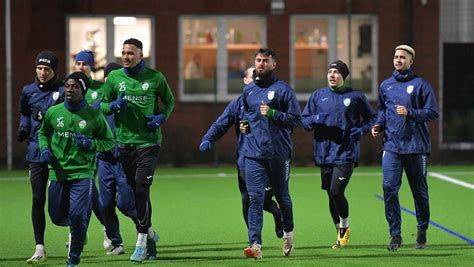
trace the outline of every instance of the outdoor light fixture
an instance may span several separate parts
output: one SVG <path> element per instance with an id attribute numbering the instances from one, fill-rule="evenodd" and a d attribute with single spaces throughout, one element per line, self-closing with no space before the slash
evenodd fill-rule
<path id="1" fill-rule="evenodd" d="M 271 3 L 271 13 L 274 15 L 280 15 L 284 13 L 285 3 L 284 5 L 284 0 L 272 0 Z"/>
<path id="2" fill-rule="evenodd" d="M 113 21 L 114 25 L 131 25 L 136 24 L 136 18 L 134 17 L 114 17 Z"/>

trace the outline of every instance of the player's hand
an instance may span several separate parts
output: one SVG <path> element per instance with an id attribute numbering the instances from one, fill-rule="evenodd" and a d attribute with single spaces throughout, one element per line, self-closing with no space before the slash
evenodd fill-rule
<path id="1" fill-rule="evenodd" d="M 48 163 L 48 164 L 52 162 L 53 156 L 49 148 L 46 148 L 42 150 L 40 154 L 40 162 L 43 163 Z"/>
<path id="2" fill-rule="evenodd" d="M 118 112 L 126 110 L 128 103 L 126 99 L 125 98 L 125 94 L 123 91 L 116 100 L 110 103 L 109 108 L 114 112 Z"/>
<path id="3" fill-rule="evenodd" d="M 260 105 L 260 111 L 261 115 L 266 116 L 268 112 L 270 109 L 270 107 L 262 100 L 261 104 Z"/>
<path id="4" fill-rule="evenodd" d="M 239 123 L 239 128 L 241 133 L 245 134 L 249 133 L 249 126 L 248 121 L 244 120 L 241 120 Z"/>
<path id="5" fill-rule="evenodd" d="M 23 129 L 19 129 L 16 135 L 16 137 L 17 141 L 21 142 L 25 140 L 29 137 L 29 132 Z"/>
<path id="6" fill-rule="evenodd" d="M 350 139 L 354 142 L 359 141 L 361 138 L 363 134 L 362 128 L 357 127 L 353 127 L 352 129 L 351 127 L 349 134 L 350 132 Z"/>
<path id="7" fill-rule="evenodd" d="M 148 131 L 152 132 L 156 131 L 156 129 L 166 121 L 166 116 L 162 114 L 157 114 L 159 115 L 152 115 L 146 116 L 146 119 L 149 121 L 145 124 L 147 124 L 147 127 Z"/>
<path id="8" fill-rule="evenodd" d="M 202 152 L 210 150 L 212 146 L 211 142 L 207 140 L 206 140 L 202 142 L 201 143 L 199 146 L 200 151 Z"/>
<path id="9" fill-rule="evenodd" d="M 315 115 L 312 115 L 311 117 L 311 121 L 313 125 L 320 124 L 325 124 L 325 122 L 329 114 L 325 113 L 319 113 Z"/>
<path id="10" fill-rule="evenodd" d="M 75 134 L 75 138 L 76 144 L 80 150 L 90 150 L 92 146 L 93 143 L 91 139 L 90 139 L 84 135 L 80 134 Z"/>
<path id="11" fill-rule="evenodd" d="M 403 116 L 408 116 L 408 111 L 405 106 L 399 105 L 395 105 L 397 114 Z"/>
<path id="12" fill-rule="evenodd" d="M 371 129 L 371 133 L 373 137 L 374 138 L 380 137 L 379 136 L 381 133 L 381 126 L 379 124 L 375 124 Z"/>

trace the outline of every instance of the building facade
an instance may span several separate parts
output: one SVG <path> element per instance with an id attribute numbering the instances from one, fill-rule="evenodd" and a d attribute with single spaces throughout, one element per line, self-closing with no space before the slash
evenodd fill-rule
<path id="1" fill-rule="evenodd" d="M 225 136 L 210 153 L 200 153 L 198 147 L 201 137 L 230 100 L 238 96 L 243 87 L 241 80 L 243 70 L 253 63 L 254 52 L 260 47 L 268 46 L 277 52 L 277 76 L 292 85 L 303 109 L 310 92 L 325 85 L 327 66 L 332 60 L 339 59 L 349 63 L 351 71 L 349 83 L 355 88 L 364 91 L 375 107 L 378 84 L 391 74 L 394 47 L 400 44 L 411 44 L 416 50 L 415 72 L 430 81 L 438 98 L 441 94 L 440 85 L 440 13 L 441 0 L 336 0 L 332 1 L 318 0 L 232 0 L 136 0 L 132 1 L 118 0 L 72 0 L 68 1 L 58 0 L 32 1 L 19 0 L 0 7 L 0 11 L 11 16 L 11 67 L 0 63 L 1 99 L 11 99 L 11 134 L 15 134 L 18 124 L 18 104 L 22 86 L 32 82 L 35 74 L 33 65 L 36 54 L 44 49 L 54 51 L 60 59 L 60 77 L 64 78 L 71 70 L 75 53 L 83 49 L 93 50 L 96 58 L 94 77 L 101 80 L 103 66 L 112 61 L 120 62 L 122 40 L 132 37 L 143 40 L 146 65 L 162 71 L 166 76 L 175 96 L 176 106 L 171 118 L 163 127 L 164 137 L 161 161 L 175 166 L 215 162 L 232 163 L 235 157 L 235 137 L 233 131 Z M 8 165 L 8 145 L 12 147 L 13 166 L 24 166 L 24 145 L 8 138 L 9 120 L 2 112 L 0 122 L 3 130 L 0 135 L 0 165 Z M 311 134 L 296 128 L 294 135 L 294 162 L 303 165 L 312 164 Z M 432 159 L 443 163 L 450 153 L 439 144 L 443 136 L 439 120 L 430 124 L 433 144 Z M 365 137 L 362 144 L 362 163 L 379 163 L 381 153 L 381 142 Z M 6 51 L 8 38 L 5 21 L 1 21 L 0 44 L 2 51 Z M 11 98 L 6 84 L 11 79 Z"/>

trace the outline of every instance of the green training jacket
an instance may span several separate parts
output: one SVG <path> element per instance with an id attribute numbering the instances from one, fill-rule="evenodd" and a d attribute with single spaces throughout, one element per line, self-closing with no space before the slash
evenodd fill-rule
<path id="1" fill-rule="evenodd" d="M 90 85 L 87 91 L 86 90 L 85 98 L 86 102 L 90 105 L 92 105 L 96 100 L 101 99 L 102 91 L 101 89 L 104 83 L 93 79 L 89 78 Z"/>
<path id="2" fill-rule="evenodd" d="M 155 132 L 149 132 L 146 125 L 147 121 L 146 116 L 151 115 L 164 114 L 168 120 L 174 108 L 175 103 L 173 95 L 164 75 L 160 72 L 146 67 L 142 72 L 134 76 L 127 76 L 122 69 L 112 71 L 108 76 L 102 90 L 102 101 L 101 108 L 106 115 L 113 114 L 108 105 L 119 97 L 124 97 L 128 102 L 126 110 L 115 113 L 115 120 L 117 140 L 121 145 L 141 148 L 157 144 L 161 145 L 162 139 L 161 129 L 159 126 Z M 160 99 L 162 105 L 160 110 L 158 98 Z"/>
<path id="3" fill-rule="evenodd" d="M 96 152 L 110 150 L 114 145 L 114 137 L 110 128 L 107 123 L 103 114 L 88 105 L 81 109 L 75 112 L 70 112 L 62 103 L 48 109 L 46 113 L 41 127 L 38 133 L 40 151 L 46 148 L 50 149 L 54 157 L 53 161 L 49 166 L 49 178 L 52 180 L 65 180 L 89 178 L 93 178 L 96 167 Z M 74 137 L 76 133 L 84 135 L 93 140 L 92 148 L 87 151 L 81 150 L 77 147 L 76 142 Z"/>

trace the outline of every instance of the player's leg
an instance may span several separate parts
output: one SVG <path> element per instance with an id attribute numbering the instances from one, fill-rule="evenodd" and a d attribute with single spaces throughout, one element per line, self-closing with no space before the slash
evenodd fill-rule
<path id="1" fill-rule="evenodd" d="M 61 226 L 70 226 L 69 209 L 70 209 L 69 192 L 69 183 L 65 182 L 51 181 L 48 188 L 48 212 L 52 222 L 56 225 Z"/>
<path id="2" fill-rule="evenodd" d="M 27 261 L 28 264 L 32 264 L 41 262 L 45 262 L 47 259 L 44 247 L 44 238 L 46 223 L 45 218 L 45 214 L 44 210 L 46 199 L 46 191 L 48 180 L 48 176 L 49 172 L 47 164 L 33 163 L 29 163 L 29 172 L 33 198 L 32 201 L 32 221 L 36 245 L 35 253 Z"/>
<path id="3" fill-rule="evenodd" d="M 80 263 L 80 256 L 82 252 L 87 231 L 92 211 L 92 198 L 90 193 L 93 187 L 94 180 L 92 177 L 89 179 L 79 179 L 68 181 L 69 185 L 69 203 L 70 207 L 69 211 L 70 227 L 71 240 L 69 248 L 68 259 L 68 263 L 76 265 Z"/>
<path id="4" fill-rule="evenodd" d="M 117 207 L 123 214 L 131 219 L 137 224 L 137 213 L 135 205 L 134 194 L 131 186 L 127 182 L 126 176 L 125 176 L 122 165 L 121 163 L 117 163 L 114 167 L 115 173 L 115 178 L 117 197 Z"/>
<path id="5" fill-rule="evenodd" d="M 336 208 L 335 200 L 332 197 L 330 192 L 332 175 L 334 167 L 330 165 L 322 165 L 321 167 L 320 165 L 321 177 L 321 189 L 325 191 L 328 197 L 328 204 L 331 217 L 333 222 L 335 226 L 336 234 L 336 241 L 334 246 L 333 244 L 333 248 L 334 248 L 338 247 L 337 242 L 339 236 L 340 228 L 340 219 L 339 214 Z"/>
<path id="6" fill-rule="evenodd" d="M 237 171 L 238 177 L 237 175 L 238 181 L 238 185 L 241 196 L 242 206 L 242 211 L 243 217 L 247 227 L 248 229 L 248 221 L 249 201 L 249 197 L 246 186 L 245 179 L 245 169 L 238 168 Z"/>
<path id="7" fill-rule="evenodd" d="M 268 174 L 270 177 L 275 196 L 280 208 L 282 213 L 284 234 L 283 237 L 283 241 L 282 252 L 284 256 L 289 256 L 293 250 L 294 246 L 293 237 L 293 230 L 294 226 L 293 219 L 293 211 L 292 202 L 289 191 L 290 159 L 272 159 L 268 160 L 269 166 L 268 165 L 269 170 Z"/>
<path id="8" fill-rule="evenodd" d="M 389 251 L 395 251 L 402 245 L 401 230 L 401 213 L 398 192 L 402 183 L 401 177 L 402 179 L 403 166 L 399 155 L 395 153 L 384 151 L 382 158 L 383 185 L 385 208 L 385 213 L 386 219 L 389 225 L 389 231 L 391 238 L 388 248 Z"/>
<path id="9" fill-rule="evenodd" d="M 354 163 L 347 163 L 335 166 L 334 166 L 331 178 L 331 182 L 330 193 L 331 197 L 334 201 L 335 206 L 340 222 L 338 236 L 335 244 L 332 248 L 341 248 L 346 246 L 348 242 L 350 233 L 349 220 L 349 205 L 347 200 L 345 196 L 345 190 L 351 178 L 354 167 Z"/>
<path id="10" fill-rule="evenodd" d="M 134 262 L 142 262 L 147 256 L 152 259 L 156 258 L 156 246 L 155 241 L 151 239 L 148 234 L 149 228 L 151 227 L 152 207 L 150 200 L 150 186 L 152 185 L 155 169 L 158 162 L 159 150 L 159 146 L 157 145 L 136 150 L 137 161 L 136 164 L 135 189 L 135 203 L 137 211 L 137 227 L 138 235 L 135 250 L 130 259 Z"/>
<path id="11" fill-rule="evenodd" d="M 270 183 L 268 182 L 269 178 L 267 178 L 267 184 L 265 189 L 265 193 L 263 209 L 268 212 L 271 213 L 274 219 L 275 227 L 275 233 L 278 238 L 282 238 L 284 233 L 283 232 L 283 221 L 281 211 L 278 205 L 273 199 L 274 194 L 273 189 Z"/>
<path id="12" fill-rule="evenodd" d="M 100 191 L 99 197 L 101 209 L 103 216 L 106 231 L 104 237 L 104 248 L 111 250 L 106 255 L 118 255 L 124 253 L 123 244 L 119 228 L 119 221 L 115 209 L 116 205 L 117 187 L 115 180 L 115 167 L 118 163 L 111 163 L 106 161 L 98 160 L 99 191 Z"/>
<path id="13" fill-rule="evenodd" d="M 427 180 L 427 156 L 423 154 L 416 154 L 414 155 L 405 155 L 403 163 L 405 167 L 405 170 L 413 197 L 415 206 L 417 222 L 417 236 L 415 248 L 422 249 L 426 247 L 426 231 L 429 225 L 430 215 L 429 196 Z"/>
<path id="14" fill-rule="evenodd" d="M 340 224 L 340 220 L 339 215 L 336 208 L 335 203 L 330 193 L 331 184 L 331 180 L 333 169 L 333 167 L 329 165 L 325 165 L 320 167 L 321 173 L 321 189 L 326 191 L 328 197 L 328 201 L 330 214 L 337 231 L 339 230 Z"/>
<path id="15" fill-rule="evenodd" d="M 246 158 L 245 163 L 245 173 L 246 185 L 249 197 L 248 227 L 248 231 L 249 247 L 244 249 L 244 254 L 246 257 L 257 258 L 255 259 L 261 258 L 261 251 L 262 239 L 261 235 L 263 224 L 263 206 L 265 190 L 265 180 L 267 175 L 267 171 L 265 165 L 264 160 L 260 159 Z"/>
<path id="16" fill-rule="evenodd" d="M 105 225 L 102 212 L 100 206 L 99 196 L 99 192 L 95 183 L 95 178 L 94 181 L 92 191 L 92 209 L 96 217 L 103 226 L 105 227 Z"/>

